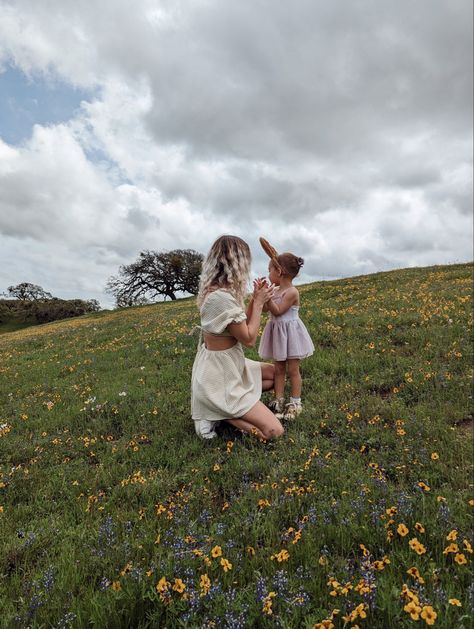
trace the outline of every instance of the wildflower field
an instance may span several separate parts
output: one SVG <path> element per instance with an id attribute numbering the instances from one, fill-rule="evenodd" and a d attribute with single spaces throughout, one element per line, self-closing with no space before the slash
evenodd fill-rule
<path id="1" fill-rule="evenodd" d="M 0 627 L 194 627 L 226 629 L 241 627 L 323 628 L 472 627 L 474 588 L 472 584 L 473 444 L 473 264 L 399 270 L 303 286 L 301 315 L 313 337 L 316 353 L 302 363 L 304 411 L 277 442 L 263 443 L 223 425 L 217 439 L 204 443 L 195 436 L 190 415 L 190 374 L 198 338 L 188 333 L 199 320 L 194 299 L 101 313 L 0 335 Z M 254 348 L 246 356 L 257 358 Z"/>

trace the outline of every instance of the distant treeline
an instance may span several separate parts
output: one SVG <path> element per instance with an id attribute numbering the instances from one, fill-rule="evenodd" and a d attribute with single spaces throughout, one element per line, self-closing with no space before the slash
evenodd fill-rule
<path id="1" fill-rule="evenodd" d="M 65 300 L 54 297 L 39 286 L 25 282 L 15 286 L 9 286 L 5 299 L 0 299 L 0 324 L 13 322 L 35 324 L 40 324 L 73 317 L 100 310 L 100 303 L 96 300 L 83 300 L 79 299 Z"/>
<path id="2" fill-rule="evenodd" d="M 29 301 L 13 299 L 0 299 L 0 324 L 14 320 L 23 323 L 35 323 L 40 324 L 73 317 L 100 310 L 100 306 L 96 300 L 84 301 L 80 299 L 66 300 L 55 298 L 42 301 Z"/>

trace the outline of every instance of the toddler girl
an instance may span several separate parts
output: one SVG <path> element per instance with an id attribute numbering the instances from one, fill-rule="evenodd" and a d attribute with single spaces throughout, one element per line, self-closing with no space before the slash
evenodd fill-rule
<path id="1" fill-rule="evenodd" d="M 274 397 L 269 406 L 275 413 L 277 418 L 293 419 L 302 412 L 301 395 L 301 386 L 302 382 L 299 368 L 300 360 L 313 354 L 314 346 L 307 330 L 298 313 L 300 303 L 299 292 L 292 282 L 297 275 L 304 262 L 302 258 L 298 257 L 291 253 L 284 253 L 279 255 L 270 247 L 272 251 L 272 258 L 269 264 L 269 281 L 278 287 L 273 297 L 265 304 L 264 309 L 272 314 L 264 329 L 259 348 L 259 356 L 265 359 L 273 359 L 275 364 Z M 285 405 L 284 392 L 286 372 L 288 372 L 291 388 L 290 402 Z M 264 245 L 265 250 L 270 254 Z"/>

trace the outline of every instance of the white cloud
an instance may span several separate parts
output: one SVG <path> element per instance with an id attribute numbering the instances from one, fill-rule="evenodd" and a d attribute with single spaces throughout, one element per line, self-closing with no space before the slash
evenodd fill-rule
<path id="1" fill-rule="evenodd" d="M 51 0 L 47 5 L 32 0 L 0 1 L 0 65 L 12 64 L 37 80 L 61 81 L 95 91 L 68 123 L 34 128 L 30 140 L 16 148 L 0 142 L 0 234 L 3 256 L 20 255 L 20 265 L 1 264 L 0 282 L 11 284 L 10 274 L 25 271 L 19 281 L 43 281 L 50 292 L 65 291 L 69 272 L 84 297 L 89 285 L 101 293 L 107 277 L 144 249 L 192 248 L 205 252 L 217 234 L 234 232 L 248 239 L 254 250 L 257 273 L 267 264 L 258 246 L 258 235 L 264 235 L 279 248 L 293 250 L 306 259 L 302 280 L 364 273 L 398 267 L 472 259 L 472 5 L 471 0 L 382 3 L 372 0 L 349 4 L 303 0 L 295 7 L 263 0 L 251 3 L 212 0 L 185 2 L 137 0 L 132 9 L 126 0 L 105 0 L 98 5 L 82 0 Z"/>

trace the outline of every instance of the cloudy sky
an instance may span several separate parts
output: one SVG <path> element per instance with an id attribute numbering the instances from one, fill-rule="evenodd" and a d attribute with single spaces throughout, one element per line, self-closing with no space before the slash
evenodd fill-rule
<path id="1" fill-rule="evenodd" d="M 257 242 L 263 234 L 279 251 L 289 250 L 306 259 L 300 281 L 339 278 L 397 268 L 472 261 L 472 77 L 472 0 L 206 0 L 0 0 L 0 291 L 22 281 L 35 282 L 58 297 L 97 298 L 104 307 L 114 303 L 103 291 L 107 278 L 145 249 L 162 251 L 186 247 L 206 253 L 213 240 L 223 232 L 244 236 L 254 252 L 254 273 L 265 273 L 267 261 Z"/>

